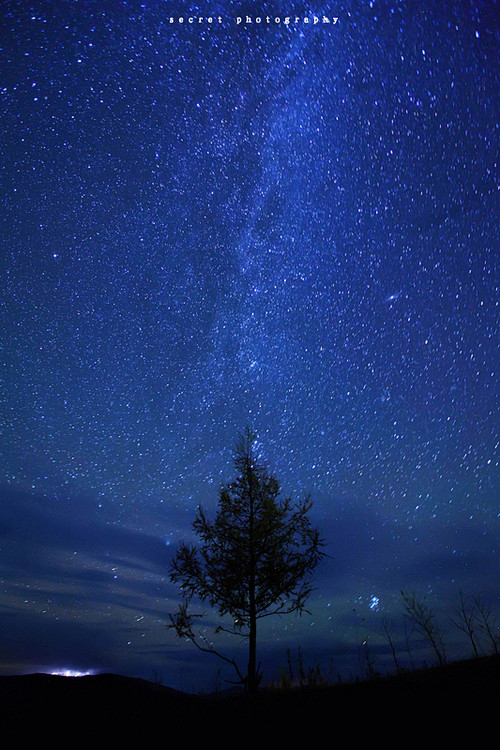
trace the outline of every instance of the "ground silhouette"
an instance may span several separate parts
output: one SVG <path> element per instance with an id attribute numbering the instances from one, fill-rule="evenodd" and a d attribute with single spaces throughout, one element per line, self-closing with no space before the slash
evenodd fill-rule
<path id="1" fill-rule="evenodd" d="M 483 738 L 496 729 L 496 708 L 500 694 L 500 657 L 495 655 L 422 670 L 345 684 L 290 690 L 261 690 L 255 700 L 249 702 L 243 694 L 192 695 L 144 680 L 109 674 L 81 677 L 66 677 L 41 674 L 0 677 L 0 720 L 3 739 L 37 741 L 48 736 L 52 746 L 64 746 L 80 740 L 117 743 L 128 741 L 140 742 L 143 748 L 181 737 L 186 740 L 210 740 L 239 742 L 243 739 L 283 741 L 329 741 L 369 743 L 382 738 L 385 745 L 444 741 L 462 740 L 469 736 L 480 747 Z"/>

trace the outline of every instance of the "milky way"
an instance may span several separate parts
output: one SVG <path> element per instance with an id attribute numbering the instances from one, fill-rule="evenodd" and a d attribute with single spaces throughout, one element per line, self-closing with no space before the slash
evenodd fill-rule
<path id="1" fill-rule="evenodd" d="M 168 581 L 168 561 L 177 541 L 187 536 L 199 502 L 214 511 L 221 482 L 232 479 L 231 452 L 238 432 L 249 425 L 257 432 L 261 454 L 288 493 L 313 495 L 315 520 L 325 535 L 330 557 L 319 569 L 311 618 L 276 622 L 267 633 L 267 647 L 301 643 L 331 656 L 349 651 L 381 611 L 396 617 L 398 590 L 409 587 L 447 604 L 461 588 L 499 606 L 498 335 L 498 7 L 495 3 L 370 2 L 260 6 L 218 2 L 183 7 L 161 2 L 4 2 L 1 13 L 2 279 L 1 607 L 4 612 L 0 659 L 5 672 L 40 667 L 101 667 L 149 677 L 154 672 L 173 685 L 189 659 L 163 625 L 178 595 Z"/>

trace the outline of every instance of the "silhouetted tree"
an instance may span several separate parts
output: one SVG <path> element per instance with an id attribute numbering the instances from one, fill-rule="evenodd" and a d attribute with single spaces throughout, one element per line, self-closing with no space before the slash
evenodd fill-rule
<path id="1" fill-rule="evenodd" d="M 497 654 L 499 653 L 500 638 L 498 624 L 494 617 L 488 604 L 483 601 L 480 596 L 475 596 L 473 602 L 479 629 L 490 642 L 494 653 Z"/>
<path id="2" fill-rule="evenodd" d="M 388 640 L 390 646 L 393 659 L 397 673 L 401 671 L 401 666 L 396 652 L 396 648 L 394 644 L 394 640 L 387 621 L 385 617 L 382 620 L 382 624 L 383 630 Z"/>
<path id="3" fill-rule="evenodd" d="M 215 521 L 210 521 L 200 507 L 192 527 L 201 541 L 201 546 L 181 544 L 173 560 L 170 577 L 173 582 L 180 584 L 184 599 L 176 613 L 170 616 L 170 626 L 182 638 L 187 638 L 202 651 L 213 653 L 233 665 L 249 694 L 254 695 L 261 677 L 256 657 L 258 623 L 262 618 L 279 614 L 302 613 L 311 591 L 311 574 L 324 554 L 318 530 L 313 528 L 308 517 L 312 504 L 309 496 L 297 503 L 279 497 L 279 483 L 257 461 L 254 448 L 255 436 L 248 428 L 239 438 L 234 453 L 234 465 L 238 475 L 235 481 L 221 490 Z M 215 608 L 220 616 L 231 616 L 231 626 L 220 625 L 215 632 L 222 631 L 248 638 L 248 662 L 246 675 L 241 672 L 235 660 L 223 655 L 202 634 L 195 632 L 195 618 L 203 616 L 191 614 L 187 608 L 193 596 Z"/>
<path id="4" fill-rule="evenodd" d="M 453 624 L 461 630 L 469 639 L 476 657 L 479 656 L 478 646 L 476 642 L 476 628 L 477 616 L 474 603 L 471 604 L 466 601 L 462 590 L 460 592 L 460 598 L 459 603 L 455 608 L 454 606 L 453 614 L 450 618 Z"/>
<path id="5" fill-rule="evenodd" d="M 367 678 L 371 679 L 379 675 L 375 665 L 375 661 L 370 649 L 370 645 L 368 635 L 362 641 L 358 650 L 359 660 L 361 671 Z"/>
<path id="6" fill-rule="evenodd" d="M 419 633 L 425 637 L 432 647 L 438 659 L 439 664 L 443 665 L 446 661 L 445 649 L 434 613 L 424 598 L 419 598 L 415 593 L 411 593 L 401 590 L 401 594 L 406 612 L 406 616 Z"/>

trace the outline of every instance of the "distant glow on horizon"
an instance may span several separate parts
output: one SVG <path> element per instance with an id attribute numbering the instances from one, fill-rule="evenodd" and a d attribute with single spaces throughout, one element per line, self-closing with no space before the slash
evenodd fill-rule
<path id="1" fill-rule="evenodd" d="M 49 674 L 54 676 L 75 677 L 81 677 L 93 675 L 96 673 L 93 671 L 84 671 L 86 672 L 76 670 L 68 669 L 57 669 L 50 672 Z"/>

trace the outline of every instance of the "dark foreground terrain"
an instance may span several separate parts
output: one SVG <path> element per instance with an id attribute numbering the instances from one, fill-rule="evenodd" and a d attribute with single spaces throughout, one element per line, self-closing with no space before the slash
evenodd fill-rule
<path id="1" fill-rule="evenodd" d="M 355 683 L 285 692 L 263 691 L 252 705 L 241 696 L 195 696 L 146 681 L 109 674 L 74 678 L 40 674 L 0 677 L 0 737 L 10 741 L 7 747 L 20 740 L 49 741 L 51 746 L 74 747 L 82 741 L 123 743 L 129 741 L 143 747 L 186 740 L 198 740 L 235 745 L 276 740 L 336 744 L 343 748 L 363 743 L 417 747 L 424 742 L 433 746 L 452 747 L 452 743 L 474 742 L 474 747 L 500 747 L 498 732 L 500 685 L 500 656 L 454 663 L 447 666 Z"/>

